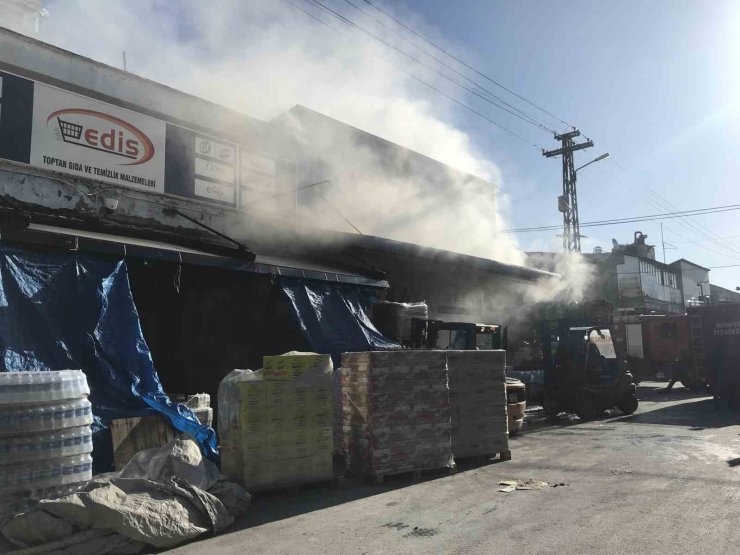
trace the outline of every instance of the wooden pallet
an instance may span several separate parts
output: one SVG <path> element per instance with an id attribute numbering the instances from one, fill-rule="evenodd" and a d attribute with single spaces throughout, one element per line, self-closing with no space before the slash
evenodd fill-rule
<path id="1" fill-rule="evenodd" d="M 430 477 L 441 474 L 448 475 L 452 475 L 457 473 L 457 466 L 454 462 L 451 466 L 443 467 L 437 467 L 403 470 L 395 472 L 379 473 L 371 475 L 370 478 L 375 485 L 382 485 L 385 481 L 385 479 L 390 477 L 399 478 L 408 477 L 414 480 L 419 480 L 425 477 Z"/>
<path id="2" fill-rule="evenodd" d="M 177 433 L 166 419 L 161 416 L 157 415 L 113 420 L 110 426 L 113 448 L 114 469 L 117 471 L 122 469 L 138 452 L 146 449 L 163 446 L 176 437 Z"/>

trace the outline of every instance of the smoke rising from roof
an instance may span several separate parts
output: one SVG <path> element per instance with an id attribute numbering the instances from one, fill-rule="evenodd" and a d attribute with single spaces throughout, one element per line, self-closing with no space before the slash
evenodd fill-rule
<path id="1" fill-rule="evenodd" d="M 501 174 L 496 164 L 477 153 L 467 134 L 454 126 L 455 117 L 448 104 L 386 61 L 401 66 L 437 86 L 434 74 L 392 55 L 387 49 L 316 10 L 315 14 L 343 33 L 336 33 L 282 0 L 225 1 L 215 4 L 191 1 L 172 3 L 150 1 L 102 3 L 84 0 L 71 0 L 47 5 L 51 14 L 41 31 L 40 39 L 120 68 L 124 50 L 129 71 L 264 120 L 274 119 L 298 103 L 447 164 L 452 168 L 488 180 L 472 182 L 460 174 L 451 175 L 445 188 L 437 175 L 432 186 L 416 176 L 389 176 L 387 166 L 403 166 L 406 162 L 398 157 L 386 160 L 357 145 L 340 145 L 343 157 L 336 157 L 337 149 L 327 152 L 326 163 L 335 179 L 345 178 L 348 165 L 357 179 L 334 184 L 328 189 L 329 201 L 364 232 L 520 264 L 524 260 L 511 237 L 498 233 L 506 224 L 500 210 L 505 204 Z M 408 49 L 393 33 L 356 12 L 350 15 L 386 41 Z M 336 217 L 333 211 L 325 209 L 318 220 L 333 227 Z M 309 142 L 326 144 L 329 140 L 308 137 Z M 334 226 L 346 231 L 346 223 Z M 308 12 L 310 5 L 298 2 Z"/>
<path id="2" fill-rule="evenodd" d="M 322 161 L 323 174 L 307 176 L 305 181 L 329 179 L 330 185 L 321 189 L 322 200 L 309 205 L 301 217 L 311 225 L 351 231 L 339 213 L 363 232 L 517 264 L 526 262 L 513 236 L 502 232 L 509 212 L 505 183 L 496 163 L 476 150 L 469 136 L 456 125 L 458 114 L 452 106 L 395 66 L 399 66 L 441 89 L 448 90 L 450 85 L 431 71 L 423 69 L 300 0 L 292 1 L 342 32 L 338 34 L 283 0 L 225 0 L 214 4 L 188 0 L 174 3 L 152 0 L 99 2 L 92 0 L 48 1 L 50 16 L 41 28 L 39 39 L 119 68 L 125 50 L 128 71 L 267 121 L 278 120 L 292 128 L 304 150 Z M 361 142 L 314 133 L 286 113 L 297 103 L 446 164 L 450 170 L 419 163 L 417 155 L 399 149 L 389 157 Z M 390 44 L 420 55 L 392 33 L 356 12 L 347 14 Z M 423 33 L 448 48 L 455 49 L 419 18 L 407 13 L 402 16 Z M 537 301 L 562 294 L 576 299 L 571 287 L 547 287 L 535 295 Z"/>

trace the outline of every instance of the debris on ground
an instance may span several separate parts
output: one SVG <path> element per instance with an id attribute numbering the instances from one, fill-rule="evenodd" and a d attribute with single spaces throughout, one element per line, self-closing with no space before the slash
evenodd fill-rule
<path id="1" fill-rule="evenodd" d="M 517 490 L 521 490 L 525 491 L 532 490 L 540 490 L 550 485 L 548 482 L 542 480 L 532 479 L 528 479 L 526 480 L 502 480 L 498 482 L 498 485 L 503 486 L 497 490 L 500 492 L 508 493 Z"/>
<path id="2" fill-rule="evenodd" d="M 34 509 L 16 515 L 2 523 L 0 530 L 3 538 L 29 553 L 67 553 L 76 555 L 125 553 L 134 554 L 147 550 L 173 547 L 206 533 L 219 533 L 232 524 L 234 519 L 245 512 L 251 500 L 246 490 L 222 476 L 214 464 L 203 457 L 197 443 L 190 439 L 176 439 L 164 446 L 140 452 L 118 473 L 102 474 L 95 477 L 80 491 L 55 499 L 40 500 Z"/>
<path id="3" fill-rule="evenodd" d="M 616 475 L 632 474 L 632 470 L 624 469 L 610 469 L 611 474 Z"/>

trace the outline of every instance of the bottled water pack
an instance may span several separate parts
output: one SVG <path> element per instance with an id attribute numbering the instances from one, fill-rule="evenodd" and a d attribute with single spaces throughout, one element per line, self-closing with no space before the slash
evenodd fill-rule
<path id="1" fill-rule="evenodd" d="M 73 427 L 89 425 L 93 422 L 93 418 L 90 402 L 85 398 L 81 398 L 46 404 L 0 406 L 0 437 L 12 436 L 34 432 L 44 432 Z"/>
<path id="2" fill-rule="evenodd" d="M 0 372 L 0 405 L 21 404 L 36 404 L 68 399 L 74 399 L 84 397 L 90 393 L 85 374 L 79 370 L 64 370 L 60 371 L 8 372 Z"/>

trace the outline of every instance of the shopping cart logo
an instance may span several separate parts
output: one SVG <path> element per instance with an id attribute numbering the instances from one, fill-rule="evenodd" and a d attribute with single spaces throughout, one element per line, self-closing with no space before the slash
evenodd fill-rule
<path id="1" fill-rule="evenodd" d="M 54 119 L 57 124 L 59 137 L 65 143 L 106 153 L 131 160 L 120 165 L 139 165 L 151 160 L 155 152 L 153 143 L 145 133 L 127 121 L 109 114 L 93 110 L 73 108 L 68 108 L 55 111 L 47 117 L 47 125 Z"/>
<path id="2" fill-rule="evenodd" d="M 80 139 L 82 134 L 83 126 L 70 122 L 65 121 L 58 117 L 57 119 L 62 137 L 65 142 L 72 142 Z"/>

